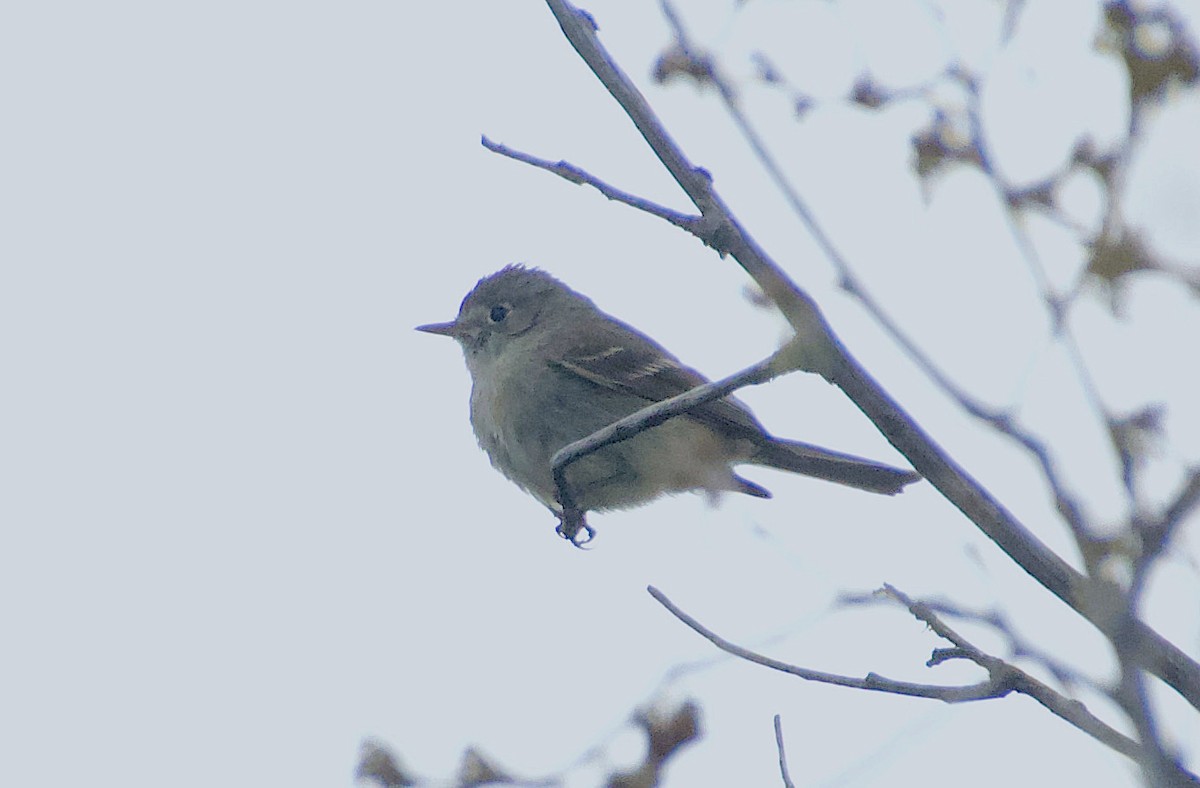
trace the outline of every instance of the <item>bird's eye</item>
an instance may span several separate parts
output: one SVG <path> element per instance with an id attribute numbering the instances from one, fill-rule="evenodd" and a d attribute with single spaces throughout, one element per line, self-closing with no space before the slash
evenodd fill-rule
<path id="1" fill-rule="evenodd" d="M 489 313 L 489 318 L 492 323 L 500 323 L 506 318 L 510 311 L 510 307 L 505 304 L 501 304 L 492 307 Z"/>

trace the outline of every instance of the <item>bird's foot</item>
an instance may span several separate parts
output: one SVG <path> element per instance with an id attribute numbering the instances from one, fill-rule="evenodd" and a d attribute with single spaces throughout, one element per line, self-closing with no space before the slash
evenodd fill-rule
<path id="1" fill-rule="evenodd" d="M 584 512 L 578 509 L 570 508 L 559 513 L 559 524 L 556 528 L 556 533 L 564 539 L 568 540 L 575 547 L 582 548 L 593 540 L 595 536 L 595 529 L 586 523 Z"/>

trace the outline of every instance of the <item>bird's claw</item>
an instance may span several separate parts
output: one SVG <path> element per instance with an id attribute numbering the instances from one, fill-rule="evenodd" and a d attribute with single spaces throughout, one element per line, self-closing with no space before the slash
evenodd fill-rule
<path id="1" fill-rule="evenodd" d="M 555 532 L 562 538 L 568 540 L 574 547 L 583 548 L 595 538 L 595 529 L 587 524 L 583 512 L 578 510 L 565 510 L 559 514 L 559 522 Z"/>

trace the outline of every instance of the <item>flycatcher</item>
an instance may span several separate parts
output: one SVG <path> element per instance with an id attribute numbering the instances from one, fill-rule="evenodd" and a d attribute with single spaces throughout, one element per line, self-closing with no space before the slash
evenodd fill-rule
<path id="1" fill-rule="evenodd" d="M 472 380 L 469 417 L 478 442 L 498 470 L 562 518 L 550 461 L 559 449 L 649 405 L 708 383 L 706 377 L 686 366 L 651 338 L 598 309 L 592 301 L 541 270 L 512 265 L 481 280 L 465 298 L 454 322 L 418 326 L 417 330 L 451 337 L 461 345 Z M 917 473 L 769 434 L 744 404 L 726 396 L 581 458 L 567 468 L 566 477 L 580 509 L 587 511 L 635 507 L 668 493 L 702 491 L 714 496 L 731 491 L 769 499 L 770 491 L 732 471 L 737 464 L 756 464 L 807 475 L 875 493 L 894 494 L 921 477 Z"/>

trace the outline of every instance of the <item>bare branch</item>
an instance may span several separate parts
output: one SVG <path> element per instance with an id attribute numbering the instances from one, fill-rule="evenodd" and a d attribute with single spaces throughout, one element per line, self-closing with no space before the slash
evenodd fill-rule
<path id="1" fill-rule="evenodd" d="M 773 721 L 777 748 L 779 755 L 779 762 L 782 780 L 785 788 L 795 788 L 795 785 L 790 776 L 787 761 L 783 738 L 781 719 L 780 715 L 776 714 Z"/>
<path id="2" fill-rule="evenodd" d="M 1064 696 L 1019 668 L 983 652 L 946 624 L 924 603 L 912 599 L 889 584 L 884 584 L 884 593 L 904 605 L 914 617 L 924 622 L 939 636 L 955 645 L 953 656 L 967 658 L 988 670 L 993 679 L 999 681 L 999 675 L 1009 675 L 1015 691 L 1028 695 L 1052 713 L 1083 731 L 1107 746 L 1135 760 L 1145 768 L 1152 763 L 1151 773 L 1166 780 L 1154 780 L 1151 784 L 1178 785 L 1200 784 L 1200 779 L 1166 756 L 1161 747 L 1161 741 L 1153 729 L 1152 717 L 1144 712 L 1147 707 L 1144 702 L 1139 706 L 1143 711 L 1139 732 L 1141 743 L 1124 736 L 1095 716 L 1079 701 Z M 1141 671 L 1134 669 L 1125 672 L 1141 685 L 1138 689 L 1144 694 Z M 1140 701 L 1145 701 L 1144 695 L 1139 695 Z M 1131 714 L 1136 723 L 1139 718 Z"/>
<path id="3" fill-rule="evenodd" d="M 891 585 L 885 585 L 883 593 L 905 606 L 913 616 L 925 623 L 940 637 L 954 644 L 955 649 L 935 651 L 928 665 L 933 666 L 954 658 L 967 658 L 987 671 L 990 678 L 977 684 L 953 686 L 922 684 L 893 680 L 871 673 L 861 679 L 809 669 L 783 662 L 739 646 L 717 635 L 679 608 L 654 586 L 647 587 L 648 592 L 674 616 L 723 651 L 750 662 L 811 681 L 866 690 L 959 703 L 999 698 L 1015 692 L 1029 696 L 1052 713 L 1106 746 L 1140 763 L 1147 754 L 1146 748 L 1112 728 L 1090 712 L 1082 702 L 1064 696 L 1019 668 L 984 652 L 941 620 L 928 606 L 907 596 Z M 1200 784 L 1200 779 L 1175 764 L 1173 774 L 1186 784 Z"/>
<path id="4" fill-rule="evenodd" d="M 987 670 L 995 682 L 1007 679 L 1015 691 L 1028 695 L 1053 713 L 1109 747 L 1138 761 L 1144 754 L 1139 744 L 1116 731 L 1094 715 L 1080 702 L 1066 697 L 1022 670 L 998 658 L 985 653 L 948 625 L 925 603 L 914 600 L 888 583 L 884 585 L 883 593 L 906 607 L 913 616 L 927 625 L 938 636 L 954 644 L 956 656 L 969 659 Z"/>
<path id="5" fill-rule="evenodd" d="M 838 273 L 840 286 L 859 301 L 867 311 L 930 379 L 968 413 L 1021 444 L 1037 459 L 1052 490 L 1059 511 L 1077 537 L 1085 536 L 1088 530 L 1082 516 L 1082 509 L 1061 480 L 1046 447 L 1029 433 L 1017 427 L 1011 415 L 986 408 L 952 381 L 890 316 L 868 291 L 793 185 L 737 102 L 735 92 L 709 59 L 695 52 L 679 17 L 668 0 L 662 0 L 664 15 L 672 28 L 678 47 L 690 57 L 705 64 L 707 80 L 716 86 L 728 113 L 767 173 L 808 232 Z M 998 192 L 1002 192 L 983 148 L 977 145 L 981 167 L 992 179 Z M 1021 248 L 1032 255 L 1032 246 L 1026 238 Z M 1010 226 L 1016 227 L 1010 211 Z"/>
<path id="6" fill-rule="evenodd" d="M 622 203 L 662 219 L 690 233 L 694 233 L 700 217 L 681 213 L 614 187 L 579 167 L 563 160 L 556 162 L 534 156 L 492 141 L 484 135 L 480 140 L 484 147 L 496 153 L 550 172 L 574 184 L 591 186 L 610 200 Z"/>
<path id="7" fill-rule="evenodd" d="M 1012 691 L 1013 687 L 999 685 L 990 680 L 968 685 L 933 685 L 892 680 L 872 672 L 861 678 L 823 672 L 789 664 L 741 647 L 717 635 L 679 608 L 655 587 L 649 586 L 647 591 L 674 616 L 723 651 L 737 657 L 805 680 L 857 689 L 940 700 L 947 703 L 958 703 L 1002 697 Z"/>
<path id="8" fill-rule="evenodd" d="M 702 218 L 692 233 L 722 255 L 732 254 L 765 294 L 774 302 L 800 338 L 807 340 L 806 369 L 824 374 L 827 363 L 835 363 L 840 353 L 828 346 L 834 339 L 815 304 L 756 243 L 713 189 L 710 173 L 691 163 L 667 132 L 641 93 L 600 44 L 593 19 L 565 0 L 545 0 L 568 41 L 625 111 L 654 153 L 701 213 Z"/>
<path id="9" fill-rule="evenodd" d="M 669 136 L 642 95 L 598 42 L 594 21 L 565 0 L 545 0 L 570 43 L 625 111 L 646 141 L 703 216 L 706 243 L 723 253 L 729 252 L 777 305 L 796 331 L 787 365 L 818 372 L 839 386 L 913 466 L 1005 552 L 1040 583 L 1108 635 L 1116 624 L 1107 606 L 1093 603 L 1105 590 L 1069 565 L 1037 538 L 957 464 L 888 396 L 836 339 L 812 299 L 795 285 L 754 241 L 715 192 L 708 174 L 691 163 Z M 1200 709 L 1200 665 L 1139 620 L 1132 630 L 1141 664 L 1167 682 L 1194 706 Z"/>
<path id="10" fill-rule="evenodd" d="M 1094 681 L 1025 640 L 1002 612 L 995 610 L 976 611 L 966 609 L 942 600 L 922 600 L 925 606 L 937 614 L 988 626 L 1006 637 L 1013 656 L 1026 658 L 1036 661 L 1066 687 L 1085 686 L 1102 694 L 1108 692 L 1108 688 L 1100 686 Z M 868 605 L 888 602 L 876 592 L 860 594 L 844 594 L 839 597 L 839 602 L 855 605 Z M 939 661 L 952 658 L 952 654 L 945 654 Z"/>
<path id="11" fill-rule="evenodd" d="M 942 390 L 952 396 L 964 410 L 1018 443 L 1037 460 L 1055 498 L 1058 511 L 1071 530 L 1090 574 L 1094 574 L 1109 553 L 1107 543 L 1096 538 L 1084 517 L 1081 506 L 1059 476 L 1046 444 L 1018 426 L 1010 415 L 986 410 L 953 384 L 897 326 L 867 292 L 814 217 L 742 111 L 730 86 L 723 78 L 711 58 L 695 51 L 669 1 L 662 0 L 664 13 L 676 36 L 672 58 L 693 63 L 683 70 L 716 86 L 728 114 L 804 225 L 840 273 L 842 286 L 855 296 Z M 1137 728 L 1143 746 L 1136 756 L 1152 785 L 1177 780 L 1175 761 L 1166 754 L 1148 706 L 1143 677 L 1134 664 L 1145 661 L 1136 613 L 1138 600 L 1149 571 L 1170 535 L 1170 529 L 1145 520 L 1133 524 L 1144 538 L 1134 557 L 1133 582 L 1124 590 L 1099 583 L 1076 601 L 1092 614 L 1077 606 L 1110 640 L 1123 667 L 1119 701 Z M 974 164 L 987 176 L 1005 213 L 1009 229 L 1049 311 L 1053 329 L 1065 347 L 1089 406 L 1106 428 L 1121 469 L 1129 509 L 1136 511 L 1135 475 L 1137 456 L 1122 439 L 1121 423 L 1106 407 L 1063 312 L 1063 301 L 1054 294 L 1038 252 L 1018 213 L 1024 205 L 1042 200 L 1049 207 L 1051 178 L 1041 190 L 1019 195 L 1004 184 L 992 163 L 980 117 L 978 81 L 961 71 L 953 73 L 967 90 Z M 1126 233 L 1119 204 L 1120 187 L 1131 144 L 1126 142 L 1123 155 L 1113 157 L 1105 176 L 1111 197 L 1104 220 L 1103 237 L 1123 237 Z M 930 666 L 955 658 L 971 659 L 995 674 L 1002 664 L 974 650 L 943 625 L 939 634 L 957 644 L 955 648 L 935 650 Z M 1064 698 L 1038 683 L 1029 683 L 1026 691 L 1053 712 L 1067 719 L 1078 710 L 1064 706 Z M 1089 715 L 1072 721 L 1101 740 L 1112 731 L 1096 728 L 1099 721 Z M 903 598 L 911 611 L 934 626 L 928 608 L 915 609 L 910 600 Z M 1189 495 L 1200 498 L 1199 481 L 1194 491 L 1185 489 L 1179 501 L 1186 512 Z M 914 465 L 945 491 L 911 455 Z"/>
<path id="12" fill-rule="evenodd" d="M 1015 193 L 1001 178 L 996 169 L 983 127 L 979 80 L 958 69 L 954 74 L 968 96 L 967 114 L 970 128 L 971 146 L 977 153 L 977 167 L 988 180 L 1004 213 L 1010 234 L 1039 290 L 1055 336 L 1061 340 L 1088 404 L 1099 421 L 1109 428 L 1114 418 L 1104 404 L 1092 374 L 1066 317 L 1068 302 L 1053 292 L 1045 267 L 1020 213 L 1030 199 Z M 1035 456 L 1054 495 L 1058 510 L 1068 525 L 1082 552 L 1087 556 L 1095 538 L 1082 519 L 1081 509 L 1059 478 L 1045 446 L 1026 432 L 1001 429 Z M 1112 157 L 1108 173 L 1109 195 L 1105 227 L 1120 221 L 1119 195 L 1122 191 L 1114 181 L 1117 177 L 1118 163 L 1122 157 Z M 1131 473 L 1123 474 L 1127 498 L 1132 508 L 1133 485 Z M 1061 173 L 1052 177 L 1045 188 L 1048 193 Z"/>
<path id="13" fill-rule="evenodd" d="M 1143 552 L 1152 552 L 1156 555 L 1168 546 L 1177 530 L 1196 509 L 1200 502 L 1200 468 L 1192 468 L 1182 489 L 1158 521 L 1139 529 L 1143 539 L 1149 543 L 1143 548 Z"/>
<path id="14" fill-rule="evenodd" d="M 1167 753 L 1162 741 L 1155 718 L 1150 708 L 1150 700 L 1146 690 L 1144 674 L 1122 648 L 1114 644 L 1121 663 L 1121 682 L 1115 695 L 1119 704 L 1132 721 L 1142 744 L 1142 751 L 1137 759 L 1149 786 L 1173 788 L 1200 784 L 1200 780 L 1182 768 L 1177 759 Z"/>

